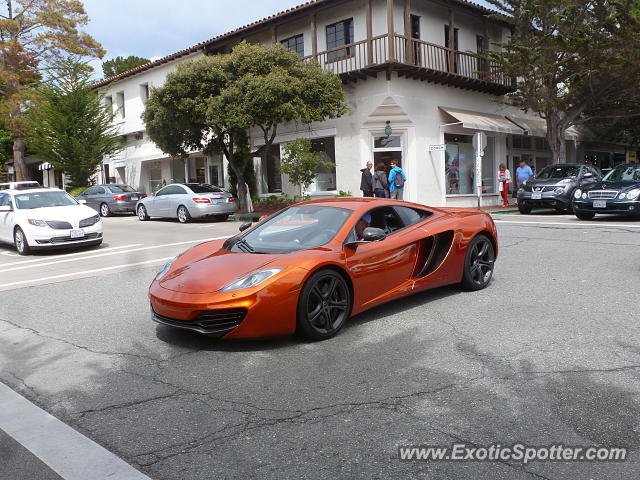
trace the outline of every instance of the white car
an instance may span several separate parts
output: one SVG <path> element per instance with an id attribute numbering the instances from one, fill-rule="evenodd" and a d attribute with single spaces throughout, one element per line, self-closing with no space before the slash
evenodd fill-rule
<path id="1" fill-rule="evenodd" d="M 101 245 L 103 238 L 103 228 L 100 216 L 94 210 L 79 202 L 67 193 L 58 189 L 46 189 L 41 188 L 28 190 L 0 190 L 0 241 L 13 243 L 19 255 L 28 255 L 31 250 L 40 249 Z"/>
<path id="2" fill-rule="evenodd" d="M 14 189 L 21 190 L 27 189 L 40 188 L 40 184 L 36 181 L 18 181 L 16 182 L 0 183 L 0 190 Z"/>

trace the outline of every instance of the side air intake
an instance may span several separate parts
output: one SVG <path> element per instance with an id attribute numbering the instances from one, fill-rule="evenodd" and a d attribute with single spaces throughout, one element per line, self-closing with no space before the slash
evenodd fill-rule
<path id="1" fill-rule="evenodd" d="M 422 277 L 426 276 L 434 272 L 442 263 L 451 247 L 454 237 L 454 233 L 453 229 L 448 231 L 442 232 L 425 239 L 425 261 L 417 276 Z"/>

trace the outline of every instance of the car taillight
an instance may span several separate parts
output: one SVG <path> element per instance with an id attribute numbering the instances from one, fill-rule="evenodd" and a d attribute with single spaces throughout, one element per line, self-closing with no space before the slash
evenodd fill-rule
<path id="1" fill-rule="evenodd" d="M 147 198 L 147 194 L 141 194 L 140 197 L 142 199 Z"/>
<path id="2" fill-rule="evenodd" d="M 123 200 L 127 200 L 127 197 L 124 195 L 117 195 L 119 196 L 114 196 L 114 200 L 119 201 Z"/>
<path id="3" fill-rule="evenodd" d="M 211 203 L 211 199 L 209 198 L 199 198 L 195 197 L 192 199 L 195 203 L 202 204 L 209 204 Z"/>
<path id="4" fill-rule="evenodd" d="M 229 202 L 234 202 L 236 201 L 235 197 L 230 197 L 226 200 Z"/>

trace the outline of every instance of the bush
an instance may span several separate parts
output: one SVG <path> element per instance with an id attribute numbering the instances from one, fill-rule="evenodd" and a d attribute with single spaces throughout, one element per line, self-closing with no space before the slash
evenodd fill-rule
<path id="1" fill-rule="evenodd" d="M 67 188 L 67 192 L 72 196 L 75 197 L 81 193 L 89 187 L 76 187 L 74 188 Z"/>

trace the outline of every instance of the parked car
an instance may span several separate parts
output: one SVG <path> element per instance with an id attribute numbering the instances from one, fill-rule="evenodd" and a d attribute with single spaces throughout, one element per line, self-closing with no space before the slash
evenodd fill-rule
<path id="1" fill-rule="evenodd" d="M 19 255 L 28 255 L 31 250 L 80 246 L 101 245 L 103 238 L 102 220 L 95 211 L 79 202 L 67 193 L 58 189 L 32 189 L 30 190 L 8 190 L 0 191 L 0 241 L 13 243 Z"/>
<path id="2" fill-rule="evenodd" d="M 166 264 L 152 282 L 149 292 L 153 321 L 173 327 L 230 339 L 268 337 L 298 333 L 312 339 L 321 340 L 335 335 L 350 317 L 375 306 L 415 293 L 450 284 L 461 284 L 466 290 L 479 290 L 489 286 L 498 252 L 497 232 L 491 216 L 482 211 L 457 208 L 432 208 L 406 202 L 378 198 L 338 199 L 334 198 L 301 203 L 289 207 L 252 226 L 244 223 L 239 234 L 229 239 L 206 242 L 192 248 Z"/>
<path id="3" fill-rule="evenodd" d="M 177 183 L 165 186 L 153 194 L 139 201 L 136 208 L 139 220 L 145 221 L 153 217 L 176 218 L 182 223 L 188 223 L 192 218 L 213 217 L 221 221 L 226 221 L 230 215 L 236 211 L 236 199 L 230 194 L 218 187 L 206 184 L 188 183 Z"/>
<path id="4" fill-rule="evenodd" d="M 573 207 L 575 215 L 580 219 L 585 220 L 592 219 L 597 213 L 620 214 L 640 217 L 640 164 L 622 164 L 617 166 L 606 175 L 601 181 L 586 187 L 579 188 L 574 193 Z"/>
<path id="5" fill-rule="evenodd" d="M 87 205 L 100 213 L 101 217 L 107 217 L 113 214 L 136 214 L 136 203 L 147 195 L 137 191 L 128 185 L 118 184 L 104 184 L 93 186 L 84 191 L 75 198 L 85 200 Z"/>
<path id="6" fill-rule="evenodd" d="M 602 174 L 597 168 L 589 165 L 573 164 L 556 164 L 545 167 L 533 178 L 528 180 L 517 190 L 517 202 L 520 213 L 529 214 L 533 208 L 553 208 L 561 212 L 571 212 L 573 195 L 576 188 L 583 188 L 601 180 Z"/>
<path id="7" fill-rule="evenodd" d="M 0 183 L 0 190 L 14 189 L 17 190 L 37 188 L 41 187 L 37 181 L 19 181 L 15 182 Z"/>

